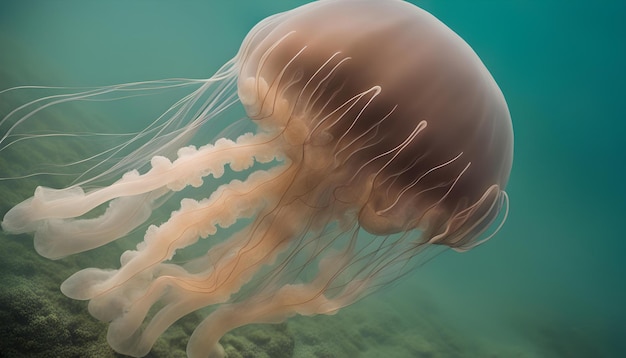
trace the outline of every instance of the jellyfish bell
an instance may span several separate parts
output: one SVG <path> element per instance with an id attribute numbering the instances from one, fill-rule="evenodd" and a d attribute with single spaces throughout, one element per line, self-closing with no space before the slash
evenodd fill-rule
<path id="1" fill-rule="evenodd" d="M 512 129 L 507 105 L 499 88 L 477 55 L 462 39 L 430 14 L 408 3 L 397 1 L 325 1 L 312 3 L 263 21 L 252 30 L 242 46 L 243 58 L 238 82 L 239 96 L 249 116 L 263 126 L 265 121 L 283 124 L 285 136 L 301 136 L 303 151 L 308 152 L 302 165 L 318 166 L 320 158 L 334 158 L 327 169 L 345 173 L 342 186 L 362 187 L 359 218 L 360 225 L 372 233 L 381 235 L 412 229 L 426 222 L 448 221 L 450 216 L 469 214 L 460 212 L 476 202 L 472 215 L 478 215 L 480 206 L 488 206 L 497 201 L 507 181 L 512 161 Z M 500 208 L 496 205 L 490 211 L 491 217 Z"/>
<path id="2" fill-rule="evenodd" d="M 331 314 L 403 275 L 426 248 L 437 244 L 464 251 L 492 236 L 484 234 L 508 204 L 505 189 L 512 163 L 513 134 L 507 105 L 499 87 L 476 54 L 460 37 L 429 13 L 400 0 L 321 0 L 267 18 L 255 26 L 245 38 L 236 57 L 180 104 L 203 103 L 201 111 L 175 111 L 169 123 L 181 123 L 179 113 L 196 113 L 171 135 L 162 133 L 151 141 L 167 146 L 184 142 L 198 125 L 211 125 L 211 119 L 233 104 L 234 92 L 257 129 L 232 140 L 223 138 L 199 148 L 183 146 L 174 160 L 161 156 L 154 145 L 131 152 L 133 164 L 143 160 L 152 165 L 146 172 L 130 171 L 111 185 L 86 191 L 78 185 L 63 189 L 37 188 L 33 197 L 13 207 L 2 220 L 3 230 L 14 233 L 34 232 L 37 251 L 45 257 L 58 258 L 94 248 L 122 237 L 150 218 L 151 212 L 169 192 L 201 185 L 208 176 L 221 177 L 227 165 L 235 173 L 253 168 L 246 179 L 229 181 L 199 200 L 184 198 L 166 223 L 150 226 L 138 247 L 122 254 L 118 270 L 84 269 L 69 277 L 60 288 L 69 297 L 90 301 L 89 310 L 94 317 L 110 323 L 107 339 L 116 351 L 133 356 L 145 356 L 159 336 L 180 317 L 204 307 L 214 308 L 191 335 L 186 353 L 191 357 L 219 357 L 225 354 L 218 341 L 229 330 L 250 323 L 279 322 L 293 315 Z M 204 255 L 182 265 L 172 261 L 176 251 L 195 244 L 199 239 L 214 240 L 220 231 L 247 217 L 250 223 L 225 240 L 216 242 Z M 105 212 L 95 218 L 82 217 L 104 203 L 110 203 Z M 78 94 L 66 100 L 102 95 L 97 91 Z M 208 100 L 198 102 L 200 97 L 208 93 Z"/>

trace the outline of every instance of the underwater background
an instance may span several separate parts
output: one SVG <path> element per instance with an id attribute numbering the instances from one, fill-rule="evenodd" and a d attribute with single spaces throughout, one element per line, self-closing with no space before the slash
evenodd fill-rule
<path id="1" fill-rule="evenodd" d="M 514 165 L 507 189 L 510 199 L 510 214 L 502 230 L 488 243 L 466 253 L 444 252 L 392 286 L 332 316 L 297 317 L 277 326 L 246 327 L 227 334 L 222 341 L 230 357 L 610 357 L 626 357 L 626 236 L 622 227 L 626 222 L 626 68 L 626 3 L 622 1 L 566 1 L 416 0 L 412 2 L 432 13 L 465 39 L 481 57 L 507 97 L 515 133 Z M 4 0 L 0 2 L 0 90 L 17 85 L 96 86 L 174 77 L 207 78 L 233 55 L 249 29 L 266 16 L 301 5 L 306 1 L 158 1 Z M 0 235 L 0 357 L 120 357 L 106 345 L 106 325 L 88 316 L 85 303 L 65 298 L 58 289 L 61 282 L 78 269 L 116 261 L 118 253 L 104 250 L 55 261 L 40 258 L 32 247 L 32 237 Z M 201 318 L 191 315 L 169 330 L 150 353 L 150 357 L 183 357 L 187 337 Z M 0 180 L 0 218 L 14 204 L 31 195 L 36 180 Z M 34 153 L 0 151 L 0 178 L 14 177 L 30 160 L 42 162 Z M 100 125 L 122 128 L 131 124 L 118 112 L 92 114 Z M 0 93 L 1 117 L 20 104 Z M 83 125 L 79 115 L 55 118 L 69 127 Z M 0 137 L 8 130 L 0 125 Z"/>

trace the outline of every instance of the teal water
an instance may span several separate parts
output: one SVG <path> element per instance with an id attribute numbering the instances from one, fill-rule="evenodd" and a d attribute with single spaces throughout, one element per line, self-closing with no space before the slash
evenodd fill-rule
<path id="1" fill-rule="evenodd" d="M 621 357 L 626 355 L 626 262 L 623 258 L 626 242 L 621 226 L 626 218 L 626 163 L 624 105 L 626 75 L 625 4 L 620 1 L 587 2 L 579 1 L 454 1 L 412 1 L 441 19 L 467 41 L 485 62 L 507 98 L 515 131 L 515 163 L 507 189 L 512 204 L 508 221 L 498 235 L 486 244 L 467 253 L 445 252 L 393 286 L 331 317 L 295 318 L 286 325 L 297 343 L 293 355 L 297 357 L 551 357 Z M 5 87 L 20 84 L 91 86 L 173 77 L 206 78 L 234 54 L 247 31 L 263 17 L 305 3 L 301 1 L 170 2 L 166 1 L 32 1 L 5 1 L 0 4 L 0 37 L 7 46 L 0 53 L 3 71 L 17 75 Z M 0 237 L 2 278 L 28 292 L 38 293 L 41 287 L 25 289 L 24 276 L 53 292 L 63 279 L 62 268 L 75 262 L 20 264 L 20 260 L 38 260 L 28 254 L 8 251 L 31 249 L 28 237 Z M 8 297 L 5 291 L 0 299 L 1 322 L 22 317 L 6 310 Z M 36 346 L 23 344 L 22 356 L 45 356 Z M 18 309 L 35 311 L 49 308 L 35 301 Z M 58 346 L 71 346 L 73 341 L 61 335 L 52 337 Z M 12 195 L 1 198 L 3 214 L 17 198 Z M 128 125 L 123 117 L 107 117 L 117 127 Z M 44 269 L 55 282 L 43 282 L 36 272 Z M 14 321 L 10 332 L 19 332 L 22 326 L 35 323 Z M 4 195 L 18 184 L 1 181 Z M 2 337 L 25 339 L 18 334 L 9 335 L 6 324 Z M 47 327 L 54 326 L 54 317 L 46 316 Z M 14 169 L 0 166 L 0 176 Z M 60 294 L 53 302 L 70 301 Z M 8 160 L 2 160 L 2 166 L 18 165 Z M 0 349 L 12 346 L 3 338 Z M 19 48 L 26 57 L 8 51 Z M 84 306 L 71 312 L 84 315 Z M 94 344 L 106 345 L 102 335 Z M 90 258 L 78 263 L 88 267 Z"/>

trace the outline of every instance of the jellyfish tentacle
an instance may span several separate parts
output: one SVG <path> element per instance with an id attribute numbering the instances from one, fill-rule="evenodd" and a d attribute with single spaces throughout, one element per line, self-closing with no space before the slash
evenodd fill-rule
<path id="1" fill-rule="evenodd" d="M 356 301 L 367 283 L 356 280 L 348 284 L 341 295 L 331 298 L 326 297 L 324 290 L 314 283 L 308 284 L 301 284 L 285 285 L 272 295 L 272 298 L 261 301 L 252 300 L 248 302 L 221 305 L 199 324 L 191 335 L 187 348 L 188 358 L 199 358 L 203 357 L 216 358 L 224 357 L 219 352 L 223 351 L 219 344 L 219 339 L 227 332 L 233 329 L 244 325 L 256 323 L 278 323 L 297 314 L 309 316 L 320 314 L 334 314 L 341 308 L 347 306 Z"/>
<path id="2" fill-rule="evenodd" d="M 37 228 L 34 234 L 34 247 L 41 256 L 52 259 L 59 259 L 72 254 L 93 249 L 127 235 L 139 225 L 149 219 L 153 210 L 160 206 L 161 198 L 167 196 L 167 189 L 162 189 L 143 194 L 118 198 L 111 201 L 105 212 L 97 218 L 87 219 L 46 219 Z"/>
<path id="3" fill-rule="evenodd" d="M 120 307 L 112 321 L 108 336 L 110 344 L 118 351 L 133 355 L 144 355 L 164 331 L 181 316 L 203 307 L 226 302 L 264 266 L 272 264 L 280 253 L 290 247 L 294 238 L 302 234 L 301 223 L 311 216 L 312 208 L 297 201 L 287 208 L 279 207 L 279 203 L 274 203 L 265 210 L 268 211 L 252 231 L 244 231 L 240 236 L 223 243 L 223 247 L 219 249 L 224 254 L 206 266 L 206 270 L 195 273 L 176 268 L 162 276 L 155 272 L 156 277 L 143 294 L 135 296 L 130 293 L 135 287 L 135 283 L 130 281 L 122 283 L 116 290 L 125 289 L 130 300 L 124 307 Z M 160 299 L 165 305 L 155 315 L 142 330 L 139 325 L 144 320 L 150 306 Z M 285 190 L 285 182 L 276 181 L 267 182 L 265 187 L 256 189 L 260 192 Z M 90 304 L 90 312 L 92 303 L 105 309 L 111 306 L 107 296 L 113 292 L 105 292 L 103 297 L 95 297 Z M 121 292 L 115 292 L 109 299 L 119 301 Z"/>
<path id="4" fill-rule="evenodd" d="M 61 87 L 39 86 L 20 86 L 10 88 L 0 91 L 0 94 L 11 91 L 26 89 L 69 91 L 69 93 L 61 93 L 42 97 L 19 106 L 0 119 L 0 126 L 10 122 L 21 112 L 28 112 L 16 119 L 0 138 L 0 152 L 21 141 L 49 136 L 72 136 L 76 134 L 60 133 L 53 133 L 37 135 L 29 135 L 23 136 L 15 134 L 15 130 L 37 114 L 51 107 L 69 102 L 82 101 L 115 100 L 144 95 L 149 91 L 167 90 L 195 85 L 199 83 L 206 87 L 227 77 L 232 75 L 234 61 L 231 60 L 217 72 L 214 77 L 203 80 L 183 78 L 174 78 L 150 81 L 133 82 L 102 87 Z M 179 105 L 182 100 L 164 113 L 163 116 Z M 145 128 L 137 135 L 144 133 L 152 127 L 152 125 Z M 19 138 L 5 144 L 13 135 Z M 124 93 L 124 95 L 115 96 L 119 93 Z M 107 151 L 115 150 L 115 147 L 108 150 Z M 84 90 L 79 92 L 76 90 Z"/>
<path id="5" fill-rule="evenodd" d="M 261 291 L 243 301 L 221 305 L 200 323 L 190 338 L 187 348 L 187 353 L 190 358 L 208 357 L 213 358 L 223 357 L 221 347 L 218 342 L 225 333 L 240 326 L 255 323 L 277 323 L 297 314 L 309 316 L 319 314 L 333 315 L 341 308 L 352 304 L 365 292 L 371 283 L 371 277 L 355 278 L 346 284 L 337 292 L 329 292 L 334 288 L 333 284 L 344 269 L 349 266 L 354 258 L 354 253 L 357 238 L 353 236 L 349 244 L 342 250 L 321 259 L 318 264 L 318 271 L 311 281 L 307 283 L 282 285 L 278 282 L 264 287 Z"/>
<path id="6" fill-rule="evenodd" d="M 34 232 L 37 251 L 43 256 L 55 259 L 94 248 L 115 240 L 123 236 L 148 219 L 159 198 L 166 194 L 171 190 L 178 191 L 187 185 L 198 186 L 202 184 L 202 177 L 210 175 L 220 177 L 223 173 L 225 164 L 230 164 L 231 170 L 240 171 L 252 165 L 254 161 L 267 162 L 275 158 L 281 158 L 280 152 L 272 142 L 270 134 L 249 135 L 240 136 L 235 142 L 225 139 L 218 140 L 215 144 L 202 147 L 197 150 L 191 146 L 179 150 L 179 158 L 173 162 L 163 157 L 152 158 L 152 169 L 145 174 L 139 175 L 136 171 L 128 173 L 115 183 L 110 186 L 85 193 L 80 187 L 72 187 L 60 190 L 42 187 L 37 188 L 33 197 L 17 205 L 7 213 L 2 223 L 3 229 L 13 233 Z M 111 201 L 105 212 L 97 218 L 85 219 L 79 217 L 107 201 Z M 84 227 L 95 227 L 96 230 L 83 230 Z"/>
<path id="7" fill-rule="evenodd" d="M 69 297 L 80 299 L 90 299 L 121 285 L 130 280 L 139 273 L 143 275 L 148 274 L 154 270 L 160 262 L 171 259 L 177 249 L 183 248 L 196 242 L 199 237 L 206 237 L 215 233 L 218 225 L 224 228 L 231 226 L 237 219 L 249 217 L 255 213 L 258 207 L 262 206 L 266 198 L 255 189 L 278 175 L 285 169 L 278 166 L 267 171 L 259 171 L 252 173 L 245 182 L 235 180 L 225 185 L 220 186 L 209 198 L 199 202 L 191 199 L 181 200 L 181 209 L 173 213 L 170 219 L 159 227 L 151 226 L 147 231 L 143 242 L 137 245 L 137 250 L 125 252 L 121 259 L 122 265 L 119 270 L 102 282 L 94 281 L 94 273 L 89 270 L 82 270 L 73 275 L 62 284 L 62 291 Z"/>
<path id="8" fill-rule="evenodd" d="M 67 218 L 80 216 L 100 205 L 115 198 L 142 194 L 166 187 L 177 192 L 187 185 L 197 186 L 201 185 L 201 178 L 211 174 L 218 178 L 222 175 L 224 165 L 234 163 L 238 169 L 242 165 L 236 165 L 238 161 L 247 161 L 248 167 L 258 152 L 267 153 L 277 150 L 267 143 L 271 140 L 266 135 L 242 135 L 236 142 L 225 139 L 218 140 L 214 145 L 208 145 L 197 150 L 193 147 L 186 147 L 179 150 L 179 158 L 171 163 L 167 158 L 159 156 L 153 157 L 151 161 L 152 169 L 146 173 L 141 175 L 136 171 L 127 172 L 121 179 L 109 186 L 84 193 L 80 187 L 72 187 L 64 189 L 54 189 L 42 187 L 38 187 L 33 198 L 15 207 L 14 211 L 33 209 L 28 219 L 32 222 L 52 218 Z M 7 228 L 12 232 L 19 233 L 20 228 L 13 229 L 9 224 L 13 221 L 11 210 L 5 217 Z"/>
<path id="9" fill-rule="evenodd" d="M 474 203 L 452 215 L 452 217 L 449 221 L 444 232 L 430 240 L 431 243 L 446 242 L 444 243 L 457 251 L 466 251 L 487 241 L 493 237 L 500 229 L 505 221 L 508 214 L 508 196 L 505 191 L 501 190 L 499 186 L 494 184 L 486 190 L 482 197 Z M 478 240 L 479 236 L 496 220 L 503 204 L 505 206 L 505 210 L 499 225 L 488 235 Z"/>

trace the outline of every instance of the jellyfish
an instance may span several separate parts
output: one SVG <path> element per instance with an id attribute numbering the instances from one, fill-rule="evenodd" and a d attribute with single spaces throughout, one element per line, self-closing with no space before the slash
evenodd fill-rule
<path id="1" fill-rule="evenodd" d="M 114 351 L 137 357 L 146 355 L 160 335 L 183 315 L 208 307 L 210 312 L 191 334 L 187 347 L 188 357 L 222 357 L 225 353 L 218 341 L 226 332 L 247 324 L 281 322 L 294 315 L 332 314 L 406 274 L 427 249 L 437 247 L 466 251 L 492 237 L 505 220 L 509 202 L 505 190 L 512 164 L 513 138 L 511 119 L 504 96 L 482 61 L 463 39 L 428 12 L 401 0 L 320 0 L 264 19 L 247 34 L 236 56 L 210 78 L 192 81 L 201 87 L 181 100 L 167 114 L 174 131 L 160 130 L 147 145 L 135 149 L 127 163 L 150 163 L 143 172 L 120 164 L 105 172 L 120 175 L 111 185 L 92 188 L 77 184 L 61 189 L 37 187 L 32 197 L 13 207 L 3 218 L 2 227 L 8 233 L 33 233 L 36 252 L 52 260 L 90 250 L 128 235 L 151 217 L 151 213 L 171 193 L 221 177 L 225 172 L 246 173 L 245 178 L 226 182 L 201 198 L 184 198 L 166 222 L 149 226 L 136 249 L 123 252 L 117 269 L 86 268 L 72 275 L 60 287 L 69 298 L 89 301 L 88 310 L 95 318 L 109 323 L 107 339 Z M 208 125 L 227 108 L 241 104 L 255 129 L 231 139 L 225 137 L 200 147 L 181 145 L 202 125 Z M 44 107 L 62 102 L 95 98 L 109 92 L 146 89 L 148 82 L 115 86 L 50 98 Z M 199 240 L 213 242 L 206 252 L 180 264 L 173 259 L 177 251 L 198 244 Z M 164 155 L 172 145 L 180 146 L 175 156 Z M 218 237 L 227 228 L 237 228 L 224 239 Z M 87 215 L 105 204 L 106 209 L 96 215 Z M 96 169 L 91 175 L 94 179 L 106 171 Z"/>

